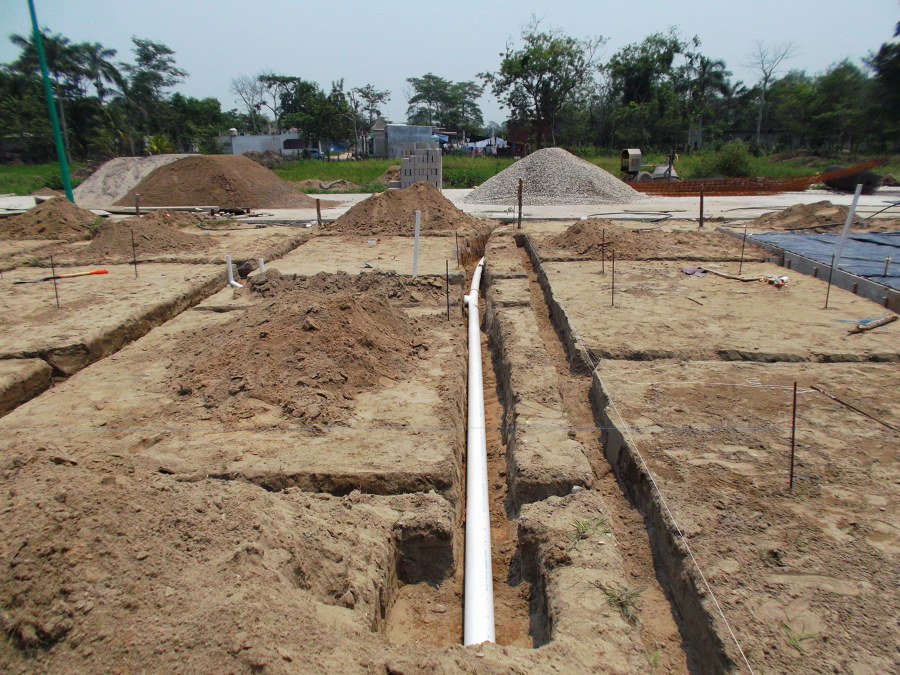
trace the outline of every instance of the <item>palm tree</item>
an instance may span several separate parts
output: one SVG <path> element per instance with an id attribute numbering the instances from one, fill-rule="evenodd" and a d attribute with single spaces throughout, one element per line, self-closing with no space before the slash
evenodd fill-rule
<path id="1" fill-rule="evenodd" d="M 123 78 L 116 65 L 109 60 L 116 55 L 117 50 L 105 48 L 99 43 L 82 43 L 76 46 L 80 63 L 86 76 L 94 85 L 98 97 L 102 103 L 108 91 L 103 82 L 121 87 Z"/>
<path id="2" fill-rule="evenodd" d="M 726 68 L 724 60 L 714 60 L 702 55 L 696 55 L 690 59 L 686 67 L 685 91 L 691 124 L 690 134 L 695 139 L 698 150 L 702 147 L 703 117 L 710 107 L 713 100 L 719 95 L 725 96 L 729 93 L 728 78 L 731 74 Z M 693 132 L 696 124 L 696 133 Z"/>

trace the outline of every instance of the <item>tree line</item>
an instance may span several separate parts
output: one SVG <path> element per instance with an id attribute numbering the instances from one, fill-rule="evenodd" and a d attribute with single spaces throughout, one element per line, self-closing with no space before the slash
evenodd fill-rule
<path id="1" fill-rule="evenodd" d="M 846 59 L 815 75 L 788 67 L 794 55 L 791 44 L 773 46 L 759 43 L 746 62 L 758 79 L 750 84 L 733 80 L 725 62 L 703 53 L 700 37 L 684 37 L 675 28 L 623 47 L 603 62 L 598 56 L 605 37 L 575 38 L 533 21 L 505 46 L 498 65 L 468 81 L 454 82 L 433 73 L 408 78 L 406 122 L 460 130 L 470 138 L 506 133 L 532 144 L 617 150 L 623 147 L 700 149 L 737 135 L 759 149 L 774 144 L 824 150 L 897 151 L 900 143 L 900 43 L 892 40 L 862 59 L 862 66 Z M 130 62 L 116 61 L 117 52 L 96 42 L 76 43 L 45 28 L 42 39 L 67 151 L 76 159 L 171 152 L 218 152 L 216 137 L 234 128 L 243 133 L 271 133 L 295 128 L 309 144 L 328 140 L 348 142 L 351 147 L 367 132 L 393 93 L 370 84 L 347 88 L 343 80 L 334 81 L 327 90 L 312 80 L 273 72 L 235 77 L 230 88 L 243 107 L 225 110 L 216 98 L 197 99 L 173 91 L 188 74 L 177 65 L 174 51 L 162 43 L 133 36 Z M 0 151 L 13 142 L 27 159 L 42 161 L 53 157 L 53 145 L 33 37 L 14 34 L 9 38 L 21 51 L 14 61 L 0 66 L 0 118 L 5 122 Z M 478 100 L 488 90 L 509 112 L 504 124 L 485 123 Z"/>

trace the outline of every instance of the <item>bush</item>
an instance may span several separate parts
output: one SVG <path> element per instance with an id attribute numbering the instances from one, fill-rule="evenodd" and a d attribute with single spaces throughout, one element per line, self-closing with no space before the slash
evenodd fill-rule
<path id="1" fill-rule="evenodd" d="M 702 157 L 695 170 L 696 177 L 709 177 L 713 176 L 732 177 L 749 177 L 753 175 L 753 165 L 752 156 L 747 146 L 743 141 L 735 140 L 724 145 L 718 152 Z"/>

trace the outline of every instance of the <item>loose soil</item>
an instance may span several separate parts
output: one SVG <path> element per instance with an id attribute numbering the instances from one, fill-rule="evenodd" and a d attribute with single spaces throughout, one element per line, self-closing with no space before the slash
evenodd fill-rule
<path id="1" fill-rule="evenodd" d="M 146 256 L 168 253 L 196 252 L 208 249 L 215 243 L 210 237 L 183 232 L 168 224 L 162 224 L 155 220 L 140 218 L 130 218 L 122 221 L 104 221 L 96 230 L 89 244 L 76 248 L 69 247 L 58 250 L 65 255 L 67 263 L 86 264 L 97 263 L 112 259 L 126 259 L 132 257 L 132 241 L 134 244 L 134 253 L 139 261 Z"/>
<path id="2" fill-rule="evenodd" d="M 561 233 L 546 239 L 541 251 L 544 258 L 553 256 L 552 247 L 560 249 L 562 253 L 597 260 L 604 256 L 609 260 L 614 250 L 617 260 L 683 259 L 690 260 L 736 260 L 740 257 L 741 243 L 732 237 L 715 231 L 669 231 L 663 226 L 652 226 L 640 225 L 628 227 L 602 219 L 591 218 L 576 223 Z M 744 249 L 745 260 L 762 260 L 766 254 L 752 245 Z"/>
<path id="3" fill-rule="evenodd" d="M 221 208 L 299 208 L 316 206 L 313 199 L 295 190 L 285 181 L 247 157 L 228 155 L 193 155 L 158 168 L 130 189 L 126 195 L 114 203 L 120 206 L 134 206 L 134 194 L 141 194 L 141 205 L 154 206 L 217 206 Z"/>
<path id="4" fill-rule="evenodd" d="M 190 336 L 189 343 L 205 345 L 201 355 L 173 371 L 175 389 L 189 401 L 198 401 L 227 425 L 246 416 L 246 411 L 263 403 L 280 408 L 295 424 L 327 427 L 346 422 L 354 399 L 384 377 L 399 377 L 406 373 L 409 361 L 429 346 L 416 339 L 416 323 L 394 307 L 391 299 L 400 296 L 398 281 L 379 277 L 333 277 L 321 275 L 307 279 L 285 277 L 273 269 L 249 279 L 249 293 L 265 299 L 249 307 L 241 321 Z"/>
<path id="5" fill-rule="evenodd" d="M 157 168 L 190 156 L 185 154 L 171 154 L 146 157 L 119 157 L 103 162 L 91 172 L 79 186 L 74 189 L 75 202 L 84 208 L 106 208 L 127 196 L 129 201 L 128 206 L 134 206 L 134 199 L 131 195 L 133 187 Z"/>
<path id="6" fill-rule="evenodd" d="M 77 206 L 64 198 L 55 198 L 44 201 L 26 212 L 0 220 L 0 238 L 15 239 L 52 239 L 70 241 L 89 238 L 91 232 L 90 228 L 100 220 L 99 216 Z"/>
<path id="7" fill-rule="evenodd" d="M 810 204 L 797 204 L 775 212 L 766 214 L 746 223 L 747 228 L 755 231 L 790 230 L 802 227 L 804 231 L 813 232 L 815 226 L 823 227 L 823 231 L 840 232 L 849 211 L 848 207 L 836 205 L 829 201 L 824 200 Z M 850 230 L 857 232 L 874 231 L 895 231 L 900 229 L 900 219 L 880 218 L 865 219 L 856 214 Z"/>
<path id="8" fill-rule="evenodd" d="M 466 214 L 455 206 L 430 183 L 420 181 L 405 189 L 391 190 L 373 195 L 354 206 L 334 222 L 323 225 L 326 232 L 362 234 L 390 234 L 395 233 L 414 234 L 415 210 L 421 211 L 421 231 L 426 232 L 444 232 L 457 230 L 464 232 L 480 231 L 486 228 L 485 222 Z"/>
<path id="9" fill-rule="evenodd" d="M 371 183 L 388 184 L 392 181 L 400 181 L 400 173 L 401 165 L 392 165 L 382 174 L 373 180 Z"/>

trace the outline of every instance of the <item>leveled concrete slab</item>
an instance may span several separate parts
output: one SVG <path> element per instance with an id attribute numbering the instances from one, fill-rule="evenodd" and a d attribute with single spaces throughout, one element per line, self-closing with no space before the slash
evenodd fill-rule
<path id="1" fill-rule="evenodd" d="M 756 670 L 768 672 L 888 672 L 895 667 L 896 580 L 900 574 L 900 544 L 895 515 L 900 507 L 900 465 L 896 451 L 900 416 L 896 404 L 900 372 L 895 364 L 781 364 L 659 361 L 651 362 L 604 361 L 595 373 L 592 393 L 610 463 L 657 536 L 659 567 L 673 586 L 673 597 L 688 625 L 712 628 L 735 667 L 742 661 L 694 563 L 695 559 Z M 794 487 L 789 489 L 793 383 L 798 385 Z M 806 635 L 803 652 L 791 648 L 784 635 Z"/>
<path id="2" fill-rule="evenodd" d="M 47 268 L 18 268 L 0 282 L 0 329 L 4 336 L 0 352 L 0 358 L 28 358 L 39 357 L 64 374 L 69 375 L 137 338 L 223 287 L 225 283 L 225 269 L 220 267 L 167 264 L 147 264 L 139 267 L 139 277 L 135 280 L 133 267 L 125 265 L 107 266 L 108 274 L 58 280 L 60 310 L 56 306 L 53 281 L 15 285 L 11 277 L 33 279 L 48 276 Z M 67 272 L 90 271 L 90 267 L 67 268 Z"/>
<path id="3" fill-rule="evenodd" d="M 789 284 L 780 289 L 767 283 L 735 281 L 710 274 L 702 277 L 683 275 L 684 262 L 621 262 L 616 265 L 615 306 L 611 306 L 612 290 L 611 265 L 603 275 L 597 262 L 544 263 L 538 275 L 544 288 L 549 287 L 548 302 L 571 350 L 588 349 L 594 358 L 656 359 L 669 358 L 773 361 L 897 361 L 900 356 L 900 326 L 896 323 L 856 336 L 847 333 L 860 318 L 879 316 L 884 312 L 877 304 L 832 287 L 828 310 L 823 309 L 827 283 L 768 264 L 743 264 L 742 277 L 790 274 Z M 728 263 L 708 268 L 736 275 L 738 264 Z"/>
<path id="4" fill-rule="evenodd" d="M 277 261 L 274 265 L 281 273 L 309 276 L 322 272 L 329 273 L 343 272 L 354 275 L 367 272 L 393 272 L 404 275 L 412 275 L 414 242 L 413 237 L 389 236 L 362 237 L 349 235 L 322 235 L 314 238 Z M 425 276 L 445 276 L 447 260 L 452 274 L 460 274 L 462 270 L 456 264 L 456 239 L 451 236 L 422 236 L 420 240 L 418 274 Z"/>
<path id="5" fill-rule="evenodd" d="M 0 361 L 0 415 L 4 414 L 50 387 L 52 383 L 51 375 L 52 369 L 45 361 L 38 359 L 9 359 Z"/>
<path id="6" fill-rule="evenodd" d="M 459 476 L 459 461 L 465 441 L 463 407 L 465 363 L 461 348 L 466 335 L 458 318 L 452 328 L 440 321 L 422 338 L 430 347 L 402 380 L 383 380 L 377 389 L 356 395 L 347 427 L 298 427 L 278 408 L 260 400 L 256 414 L 224 425 L 212 410 L 179 395 L 170 369 L 204 349 L 202 343 L 189 348 L 195 331 L 241 320 L 248 301 L 228 288 L 195 309 L 182 314 L 127 347 L 79 373 L 0 420 L 0 443 L 8 447 L 38 442 L 58 449 L 77 461 L 120 453 L 144 469 L 189 478 L 211 476 L 228 479 L 245 478 L 273 491 L 295 486 L 307 490 L 346 494 L 355 489 L 383 494 L 437 490 L 455 499 Z"/>

